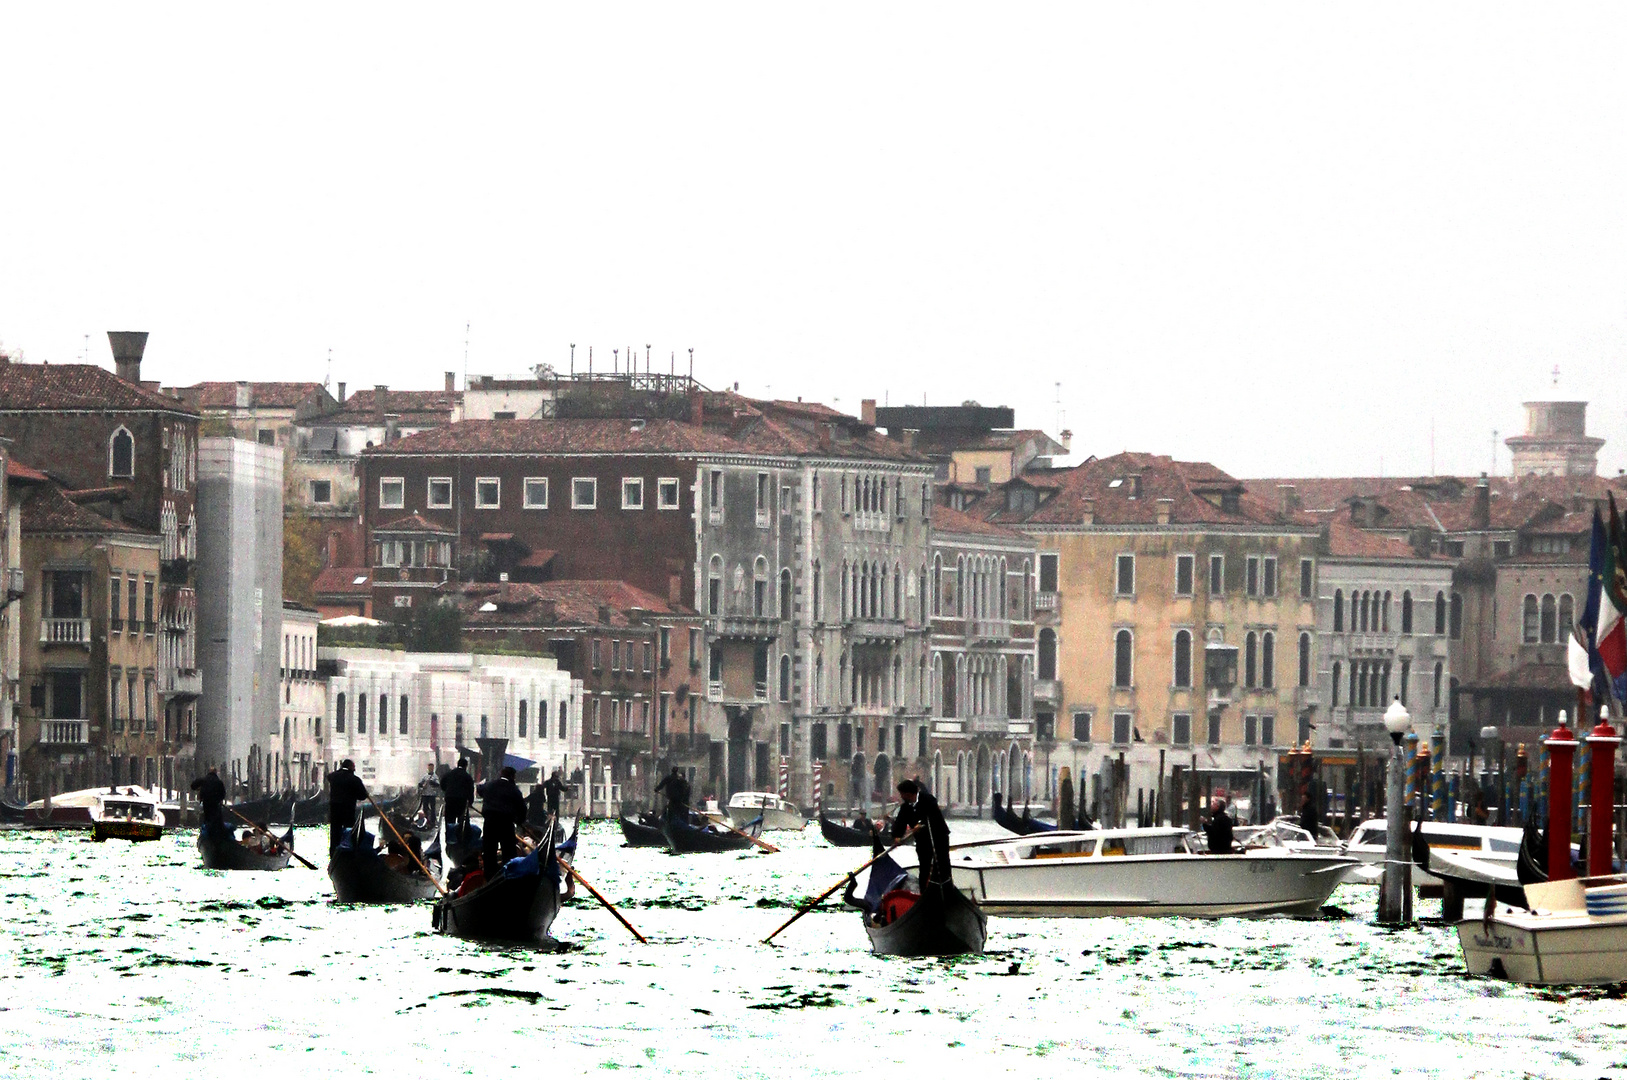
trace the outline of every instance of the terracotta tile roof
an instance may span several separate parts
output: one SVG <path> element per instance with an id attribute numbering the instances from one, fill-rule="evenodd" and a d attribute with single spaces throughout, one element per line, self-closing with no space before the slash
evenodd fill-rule
<path id="1" fill-rule="evenodd" d="M 611 610 L 610 626 L 626 626 L 632 624 L 627 614 L 637 608 L 655 615 L 675 615 L 692 614 L 687 608 L 671 604 L 654 594 L 618 580 L 562 580 L 543 583 L 470 583 L 452 587 L 454 598 L 464 613 L 467 626 L 519 625 L 578 626 L 605 626 L 601 619 L 601 607 L 608 606 Z"/>
<path id="2" fill-rule="evenodd" d="M 117 410 L 161 410 L 195 417 L 197 411 L 179 400 L 118 378 L 114 373 L 90 364 L 29 364 L 0 359 L 0 411 Z"/>
<path id="3" fill-rule="evenodd" d="M 258 408 L 296 408 L 313 395 L 320 395 L 323 390 L 322 384 L 315 382 L 248 382 L 251 393 L 250 406 Z M 200 382 L 188 387 L 177 388 L 184 401 L 205 409 L 236 408 L 239 382 Z"/>
<path id="4" fill-rule="evenodd" d="M 318 575 L 313 583 L 313 592 L 318 595 L 345 595 L 370 594 L 372 585 L 372 569 L 365 567 L 345 567 L 331 566 L 323 569 Z"/>
<path id="5" fill-rule="evenodd" d="M 9 479 L 35 483 L 47 482 L 49 478 L 46 474 L 34 468 L 19 461 L 13 457 L 7 457 L 6 462 L 5 475 Z"/>
<path id="6" fill-rule="evenodd" d="M 415 414 L 439 414 L 443 420 L 449 419 L 450 415 L 462 402 L 462 393 L 457 391 L 433 390 L 404 390 L 386 389 L 381 392 L 375 388 L 353 392 L 340 407 L 337 413 L 352 417 L 374 416 L 383 413 L 404 415 Z M 329 417 L 337 415 L 330 412 Z"/>
<path id="7" fill-rule="evenodd" d="M 1034 540 L 1018 531 L 938 503 L 932 509 L 932 522 L 934 534 L 964 534 L 994 537 L 1019 542 L 1032 548 Z"/>
<path id="8" fill-rule="evenodd" d="M 417 433 L 364 452 L 367 456 L 410 454 L 569 454 L 620 453 L 678 454 L 746 452 L 741 443 L 685 423 L 658 419 L 645 420 L 641 428 L 628 419 L 566 419 L 518 420 L 469 420 Z"/>
<path id="9" fill-rule="evenodd" d="M 713 392 L 704 396 L 704 425 L 710 430 L 718 431 L 741 444 L 747 451 L 765 454 L 926 463 L 928 458 L 855 418 L 818 403 L 752 399 L 732 392 Z"/>
<path id="10" fill-rule="evenodd" d="M 425 532 L 448 535 L 455 535 L 455 530 L 451 527 L 430 522 L 417 513 L 412 513 L 375 526 L 373 532 L 406 532 L 421 533 Z"/>
<path id="11" fill-rule="evenodd" d="M 1476 522 L 1475 506 L 1477 478 L 1441 477 L 1270 478 L 1245 481 L 1253 493 L 1276 502 L 1280 485 L 1292 485 L 1302 508 L 1312 512 L 1349 511 L 1356 501 L 1373 504 L 1373 527 L 1383 529 L 1423 529 L 1436 532 L 1466 532 L 1484 529 L 1512 531 L 1540 526 L 1547 532 L 1547 523 L 1575 513 L 1591 514 L 1591 501 L 1604 499 L 1608 491 L 1615 490 L 1619 502 L 1627 491 L 1627 477 L 1488 477 L 1487 525 Z"/>
<path id="12" fill-rule="evenodd" d="M 1419 555 L 1407 541 L 1356 527 L 1335 517 L 1326 522 L 1328 532 L 1327 555 L 1334 558 L 1403 560 L 1415 562 L 1446 558 L 1442 556 Z"/>
<path id="13" fill-rule="evenodd" d="M 150 534 L 102 516 L 75 503 L 55 483 L 47 483 L 33 490 L 22 502 L 20 515 L 23 533 L 28 534 L 92 534 L 147 535 L 157 540 L 157 534 Z"/>

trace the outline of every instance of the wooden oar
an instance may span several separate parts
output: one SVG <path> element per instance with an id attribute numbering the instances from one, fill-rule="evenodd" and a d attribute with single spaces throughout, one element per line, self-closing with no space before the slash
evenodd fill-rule
<path id="1" fill-rule="evenodd" d="M 722 815 L 714 816 L 707 813 L 706 817 L 710 820 L 741 836 L 746 838 L 761 848 L 771 853 L 778 853 L 780 849 L 734 826 L 727 817 Z"/>
<path id="2" fill-rule="evenodd" d="M 435 876 L 429 870 L 427 866 L 388 817 L 369 794 L 367 798 L 368 802 L 378 813 L 382 822 L 390 829 L 407 853 L 423 873 L 436 887 L 443 897 L 448 895 L 448 891 Z"/>
<path id="3" fill-rule="evenodd" d="M 901 837 L 886 849 L 839 879 L 836 883 L 819 896 L 808 902 L 791 917 L 763 940 L 764 944 L 771 943 L 772 939 L 841 888 L 859 873 L 865 870 L 903 844 L 924 826 L 918 825 L 911 828 Z"/>
<path id="4" fill-rule="evenodd" d="M 646 938 L 623 916 L 616 907 L 580 874 L 568 860 L 558 858 L 556 852 L 556 861 L 626 928 L 642 943 L 648 943 Z M 539 837 L 537 832 L 524 823 L 520 823 L 520 828 L 535 841 L 539 843 L 552 843 L 551 837 Z"/>
<path id="5" fill-rule="evenodd" d="M 290 854 L 302 864 L 310 869 L 315 870 L 315 865 L 300 855 L 290 846 L 263 827 L 249 819 L 231 807 L 227 806 L 226 810 L 258 832 L 268 837 L 280 848 L 286 847 Z"/>

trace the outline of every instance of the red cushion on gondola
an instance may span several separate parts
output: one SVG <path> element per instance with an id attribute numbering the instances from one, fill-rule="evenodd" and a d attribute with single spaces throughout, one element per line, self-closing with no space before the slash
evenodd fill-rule
<path id="1" fill-rule="evenodd" d="M 919 894 L 903 889 L 895 889 L 885 894 L 880 901 L 880 912 L 883 925 L 891 924 L 908 912 L 920 898 Z"/>

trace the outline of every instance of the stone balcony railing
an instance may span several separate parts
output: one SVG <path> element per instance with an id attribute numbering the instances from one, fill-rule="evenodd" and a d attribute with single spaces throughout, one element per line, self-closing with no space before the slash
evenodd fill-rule
<path id="1" fill-rule="evenodd" d="M 88 648 L 91 642 L 91 620 L 76 618 L 47 618 L 40 621 L 40 644 L 45 645 L 70 645 Z"/>
<path id="2" fill-rule="evenodd" d="M 1039 612 L 1059 612 L 1060 604 L 1059 593 L 1052 591 L 1037 591 L 1034 596 L 1034 611 Z"/>
<path id="3" fill-rule="evenodd" d="M 1036 700 L 1041 700 L 1055 705 L 1061 703 L 1062 685 L 1060 680 L 1052 679 L 1035 679 L 1034 684 L 1034 696 Z"/>
<path id="4" fill-rule="evenodd" d="M 89 725 L 88 720 L 62 719 L 41 719 L 40 724 L 40 743 L 52 746 L 67 747 L 89 745 L 88 733 Z"/>
<path id="5" fill-rule="evenodd" d="M 168 697 L 196 697 L 201 695 L 201 673 L 194 669 L 173 669 L 167 668 L 161 670 L 159 692 Z"/>
<path id="6" fill-rule="evenodd" d="M 1011 636 L 1011 622 L 1006 619 L 969 619 L 966 624 L 967 628 L 967 638 L 969 642 L 982 641 L 1000 641 L 1009 640 Z"/>
<path id="7" fill-rule="evenodd" d="M 901 620 L 857 619 L 851 623 L 851 634 L 854 639 L 887 640 L 902 640 L 906 630 L 905 623 Z"/>

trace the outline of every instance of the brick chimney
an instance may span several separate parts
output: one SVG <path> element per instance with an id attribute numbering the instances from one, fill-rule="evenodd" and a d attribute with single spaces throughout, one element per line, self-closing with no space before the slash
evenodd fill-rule
<path id="1" fill-rule="evenodd" d="M 872 428 L 876 426 L 876 403 L 875 399 L 863 399 L 861 402 L 861 420 L 867 426 Z"/>
<path id="2" fill-rule="evenodd" d="M 253 407 L 253 393 L 251 385 L 245 381 L 238 381 L 235 386 L 235 407 L 247 409 Z"/>
<path id="3" fill-rule="evenodd" d="M 1071 442 L 1073 435 L 1072 430 L 1065 429 L 1060 432 L 1060 443 L 1065 453 L 1071 453 Z"/>
<path id="4" fill-rule="evenodd" d="M 120 379 L 136 385 L 140 384 L 140 370 L 145 346 L 148 336 L 148 332 L 120 332 L 107 332 L 115 362 L 116 374 Z"/>
<path id="5" fill-rule="evenodd" d="M 906 428 L 902 430 L 902 442 L 904 447 L 909 450 L 915 450 L 919 430 Z"/>
<path id="6" fill-rule="evenodd" d="M 829 452 L 833 446 L 833 427 L 830 423 L 819 424 L 819 446 L 821 450 Z"/>
<path id="7" fill-rule="evenodd" d="M 1472 525 L 1475 529 L 1482 530 L 1489 529 L 1490 521 L 1490 501 L 1489 482 L 1484 472 L 1476 483 L 1474 494 L 1474 501 L 1472 511 Z"/>
<path id="8" fill-rule="evenodd" d="M 1288 515 L 1298 511 L 1300 506 L 1296 486 L 1291 484 L 1278 484 L 1277 489 L 1279 504 L 1279 509 L 1282 514 Z"/>
<path id="9" fill-rule="evenodd" d="M 456 374 L 453 370 L 444 372 L 445 390 L 448 394 L 456 391 Z"/>
<path id="10" fill-rule="evenodd" d="M 703 426 L 704 420 L 704 404 L 700 395 L 692 392 L 690 396 L 690 423 L 697 428 Z"/>
<path id="11" fill-rule="evenodd" d="M 1081 523 L 1085 525 L 1090 525 L 1094 523 L 1095 511 L 1095 500 L 1092 498 L 1083 499 L 1083 509 L 1081 517 Z"/>
<path id="12" fill-rule="evenodd" d="M 558 601 L 553 598 L 544 598 L 539 601 L 539 615 L 543 622 L 551 624 L 558 622 Z"/>
<path id="13" fill-rule="evenodd" d="M 611 624 L 613 615 L 613 608 L 607 604 L 600 604 L 598 610 L 599 624 L 607 626 Z"/>
<path id="14" fill-rule="evenodd" d="M 1155 517 L 1157 524 L 1166 526 L 1170 524 L 1174 500 L 1170 498 L 1160 498 L 1156 500 Z"/>
<path id="15" fill-rule="evenodd" d="M 346 397 L 346 383 L 340 380 L 337 384 L 337 390 L 336 399 L 338 403 L 343 404 Z"/>

